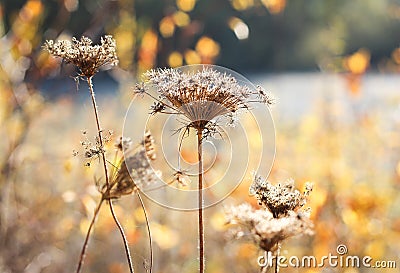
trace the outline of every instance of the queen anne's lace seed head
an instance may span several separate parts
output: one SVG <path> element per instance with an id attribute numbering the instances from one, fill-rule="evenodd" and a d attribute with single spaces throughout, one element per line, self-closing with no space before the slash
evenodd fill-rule
<path id="1" fill-rule="evenodd" d="M 285 217 L 275 218 L 270 211 L 263 209 L 254 210 L 249 204 L 245 203 L 238 206 L 225 207 L 226 216 L 229 224 L 233 225 L 235 228 L 230 229 L 230 235 L 236 238 L 245 238 L 253 241 L 262 249 L 266 251 L 273 251 L 277 244 L 290 237 L 302 235 L 313 235 L 313 225 L 306 214 L 290 211 Z"/>
<path id="2" fill-rule="evenodd" d="M 109 65 L 114 66 L 118 64 L 118 58 L 116 52 L 116 43 L 110 34 L 101 38 L 101 45 L 92 45 L 92 41 L 87 37 L 82 36 L 80 40 L 78 40 L 73 36 L 72 41 L 62 40 L 55 42 L 52 40 L 47 40 L 43 47 L 52 55 L 56 57 L 60 57 L 68 63 L 72 63 L 78 67 L 82 76 L 89 78 L 95 75 L 101 66 Z"/>
<path id="3" fill-rule="evenodd" d="M 307 203 L 307 198 L 312 190 L 312 183 L 306 183 L 306 188 L 303 194 L 294 187 L 294 181 L 290 180 L 286 182 L 281 184 L 273 185 L 269 182 L 260 176 L 255 176 L 252 186 L 250 188 L 250 192 L 254 194 L 259 202 L 260 205 L 263 205 L 269 209 L 276 218 L 282 215 L 287 215 L 291 211 L 296 211 Z"/>
<path id="4" fill-rule="evenodd" d="M 211 68 L 203 67 L 203 69 L 194 73 L 192 72 L 184 72 L 174 69 L 154 69 L 145 73 L 146 82 L 146 86 L 154 86 L 158 92 L 159 98 L 157 102 L 152 108 L 153 114 L 160 112 L 184 115 L 189 121 L 188 127 L 192 127 L 199 130 L 204 130 L 208 125 L 210 121 L 218 117 L 223 116 L 229 118 L 240 109 L 250 109 L 251 103 L 258 102 L 269 105 L 273 103 L 272 97 L 264 92 L 260 93 L 260 88 L 254 90 L 245 85 L 240 84 L 234 77 L 225 73 L 221 73 Z M 135 91 L 138 95 L 146 92 L 142 85 L 138 85 Z"/>

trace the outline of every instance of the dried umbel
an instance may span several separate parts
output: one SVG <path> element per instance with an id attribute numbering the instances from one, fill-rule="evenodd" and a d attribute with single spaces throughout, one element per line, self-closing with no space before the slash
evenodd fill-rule
<path id="1" fill-rule="evenodd" d="M 90 141 L 87 134 L 86 130 L 81 132 L 84 138 L 80 143 L 83 149 L 83 155 L 86 161 L 85 165 L 89 167 L 91 164 L 92 160 L 100 158 L 102 154 L 106 152 L 104 146 L 107 143 L 111 140 L 113 133 L 112 131 L 108 131 L 103 137 L 102 142 L 101 144 L 98 136 L 94 137 L 94 142 Z M 79 155 L 79 151 L 73 151 L 73 155 L 75 156 Z"/>
<path id="2" fill-rule="evenodd" d="M 138 94 L 148 94 L 146 89 L 149 85 L 155 87 L 159 96 L 157 100 L 151 108 L 152 114 L 159 113 L 176 114 L 185 116 L 189 121 L 188 126 L 200 130 L 206 129 L 210 121 L 222 116 L 233 118 L 232 114 L 241 109 L 249 109 L 254 102 L 264 103 L 268 105 L 273 103 L 272 97 L 260 88 L 252 89 L 245 85 L 241 85 L 234 77 L 228 74 L 219 72 L 204 65 L 202 69 L 196 72 L 184 72 L 174 69 L 159 69 L 151 70 L 145 73 L 146 83 L 137 85 L 134 91 Z"/>
<path id="3" fill-rule="evenodd" d="M 87 37 L 83 37 L 79 40 L 74 37 L 73 36 L 72 41 L 66 40 L 62 40 L 55 42 L 52 40 L 47 40 L 44 45 L 44 49 L 48 51 L 52 55 L 56 57 L 60 57 L 68 63 L 72 63 L 78 67 L 80 71 L 80 76 L 84 76 L 90 78 L 96 74 L 100 67 L 107 65 L 114 66 L 118 64 L 118 58 L 116 52 L 116 43 L 110 34 L 101 38 L 101 45 L 92 45 L 92 41 Z"/>
<path id="4" fill-rule="evenodd" d="M 142 186 L 154 184 L 161 174 L 153 169 L 150 163 L 151 160 L 155 160 L 155 152 L 153 144 L 154 142 L 153 138 L 150 132 L 146 132 L 145 137 L 140 146 L 132 152 L 129 149 L 125 151 L 118 170 L 114 174 L 110 181 L 110 187 L 111 189 L 109 193 L 105 192 L 104 194 L 106 199 L 113 198 L 118 198 L 124 195 L 128 195 L 135 191 L 139 190 Z M 131 143 L 130 139 L 126 138 L 122 138 L 116 142 L 118 148 L 123 145 L 125 139 L 126 143 Z M 149 149 L 149 142 L 150 140 L 152 149 Z M 103 191 L 105 191 L 107 187 L 103 187 Z"/>
<path id="5" fill-rule="evenodd" d="M 274 251 L 278 244 L 279 243 L 288 238 L 301 235 L 313 235 L 313 225 L 306 213 L 290 211 L 285 217 L 275 218 L 270 211 L 263 209 L 256 210 L 246 203 L 236 206 L 226 207 L 225 211 L 228 223 L 236 227 L 230 230 L 230 235 L 236 238 L 243 238 L 250 239 L 262 249 L 266 251 Z"/>
<path id="6" fill-rule="evenodd" d="M 313 185 L 310 183 L 306 183 L 305 187 L 305 191 L 302 193 L 294 187 L 294 181 L 290 180 L 286 182 L 281 184 L 273 185 L 268 181 L 260 176 L 255 176 L 253 183 L 250 188 L 250 193 L 255 195 L 260 205 L 263 205 L 269 209 L 275 218 L 279 217 L 283 215 L 287 215 L 291 211 L 296 211 L 307 203 L 307 198 L 312 190 Z"/>

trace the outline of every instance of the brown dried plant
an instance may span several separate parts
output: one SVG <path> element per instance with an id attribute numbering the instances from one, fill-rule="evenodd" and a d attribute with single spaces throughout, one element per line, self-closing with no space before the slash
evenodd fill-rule
<path id="1" fill-rule="evenodd" d="M 249 189 L 251 194 L 255 195 L 260 204 L 265 207 L 261 209 L 254 209 L 250 204 L 246 203 L 236 206 L 230 206 L 225 208 L 227 220 L 231 227 L 229 231 L 229 236 L 236 239 L 243 238 L 251 240 L 261 249 L 267 252 L 275 252 L 279 255 L 281 243 L 288 238 L 296 236 L 313 234 L 313 224 L 309 218 L 309 209 L 303 209 L 309 195 L 313 187 L 311 183 L 306 183 L 304 192 L 302 193 L 294 187 L 293 179 L 281 184 L 273 185 L 268 181 L 260 176 L 256 175 L 252 184 Z M 275 260 L 275 272 L 279 271 L 278 264 Z M 262 268 L 263 272 L 267 268 Z"/>
<path id="2" fill-rule="evenodd" d="M 251 109 L 253 103 L 263 103 L 269 106 L 274 102 L 274 98 L 260 87 L 253 89 L 246 85 L 239 83 L 236 78 L 229 74 L 220 72 L 204 65 L 202 68 L 195 72 L 185 72 L 175 69 L 156 69 L 150 70 L 144 74 L 145 82 L 136 85 L 135 89 L 135 93 L 139 95 L 147 95 L 156 100 L 151 108 L 151 114 L 161 113 L 182 116 L 187 120 L 181 129 L 188 133 L 192 127 L 197 133 L 198 171 L 198 226 L 199 248 L 199 272 L 203 273 L 205 267 L 204 254 L 203 191 L 203 160 L 202 141 L 206 138 L 219 134 L 218 128 L 221 125 L 217 122 L 223 118 L 228 118 L 227 124 L 234 124 L 236 117 L 235 115 L 241 110 L 247 110 Z M 154 96 L 148 91 L 149 87 L 155 87 L 158 96 Z M 177 179 L 182 181 L 183 171 L 179 170 L 175 175 Z"/>
<path id="3" fill-rule="evenodd" d="M 89 78 L 93 77 L 98 72 L 100 68 L 107 65 L 114 66 L 118 65 L 118 58 L 116 52 L 116 43 L 111 35 L 107 35 L 101 38 L 101 45 L 92 45 L 92 41 L 87 37 L 82 36 L 80 40 L 78 40 L 73 36 L 72 41 L 62 40 L 55 42 L 52 40 L 47 40 L 44 45 L 44 49 L 48 51 L 51 55 L 61 58 L 68 63 L 71 63 L 78 67 L 80 71 L 80 75 Z"/>
<path id="4" fill-rule="evenodd" d="M 97 130 L 97 134 L 94 144 L 87 141 L 81 143 L 85 150 L 85 157 L 89 159 L 96 157 L 101 159 L 104 172 L 105 184 L 99 187 L 101 198 L 95 211 L 87 232 L 79 259 L 76 272 L 81 272 L 90 235 L 103 202 L 107 199 L 112 217 L 120 232 L 122 238 L 130 273 L 134 272 L 132 260 L 126 236 L 122 226 L 119 221 L 115 213 L 113 205 L 113 200 L 132 193 L 137 193 L 145 215 L 149 236 L 151 255 L 150 260 L 150 273 L 152 270 L 152 244 L 150 230 L 146 212 L 143 201 L 140 197 L 138 183 L 148 183 L 154 180 L 154 174 L 147 160 L 154 160 L 154 150 L 148 151 L 153 143 L 147 143 L 152 136 L 148 134 L 139 149 L 129 156 L 122 155 L 120 160 L 115 164 L 109 161 L 106 157 L 105 143 L 109 140 L 109 136 L 105 135 L 101 123 L 92 80 L 94 75 L 104 66 L 116 66 L 118 63 L 118 58 L 116 52 L 116 43 L 111 35 L 102 36 L 100 45 L 92 45 L 92 40 L 84 36 L 79 40 L 72 37 L 72 41 L 64 40 L 55 42 L 51 40 L 45 42 L 44 49 L 54 56 L 59 57 L 68 63 L 74 64 L 79 70 L 78 79 L 80 78 L 87 82 L 90 92 Z M 117 150 L 122 151 L 129 148 L 131 142 L 128 138 L 121 137 L 116 144 Z M 113 171 L 109 172 L 108 165 L 113 166 Z"/>

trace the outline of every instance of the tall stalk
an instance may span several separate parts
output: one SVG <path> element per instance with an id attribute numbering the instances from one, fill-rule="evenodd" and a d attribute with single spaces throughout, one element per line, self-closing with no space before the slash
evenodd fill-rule
<path id="1" fill-rule="evenodd" d="M 102 197 L 94 212 L 94 214 L 91 221 L 86 234 L 83 246 L 81 251 L 77 268 L 76 272 L 78 273 L 81 272 L 81 269 L 83 265 L 84 259 L 86 254 L 86 250 L 88 245 L 88 241 L 92 230 L 96 219 L 104 200 Z"/>
<path id="2" fill-rule="evenodd" d="M 149 272 L 150 273 L 152 273 L 153 265 L 153 245 L 151 232 L 149 220 L 145 206 L 142 198 L 139 191 L 137 193 L 138 198 L 143 210 L 146 223 L 147 230 L 149 239 L 150 257 Z"/>
<path id="3" fill-rule="evenodd" d="M 280 257 L 279 259 L 280 254 L 281 244 L 279 241 L 277 244 L 277 251 L 276 251 L 277 253 L 275 262 L 275 266 L 274 273 L 279 273 L 279 261 Z"/>
<path id="4" fill-rule="evenodd" d="M 199 271 L 200 273 L 204 273 L 204 233 L 203 210 L 203 173 L 202 150 L 202 145 L 203 133 L 202 129 L 198 129 L 197 131 L 198 159 L 198 167 L 199 171 L 198 180 L 198 221 L 199 243 Z"/>
<path id="5" fill-rule="evenodd" d="M 127 260 L 129 267 L 130 273 L 134 273 L 133 265 L 127 239 L 122 226 L 119 221 L 115 213 L 112 201 L 110 198 L 108 201 L 110 211 L 114 221 L 118 228 L 122 238 L 125 250 Z M 95 94 L 93 86 L 92 77 L 87 77 L 87 81 L 91 97 L 93 109 L 95 116 L 96 124 L 98 132 L 98 141 L 101 148 L 103 148 L 103 140 L 97 103 L 96 104 Z M 76 273 L 80 273 L 84 258 L 88 243 L 88 239 L 97 215 L 104 199 L 104 194 L 98 207 L 96 210 L 91 223 L 88 230 L 81 253 Z M 104 152 L 101 152 L 101 157 L 103 164 L 104 173 L 106 181 L 107 192 L 106 197 L 111 190 L 108 173 L 107 162 Z"/>

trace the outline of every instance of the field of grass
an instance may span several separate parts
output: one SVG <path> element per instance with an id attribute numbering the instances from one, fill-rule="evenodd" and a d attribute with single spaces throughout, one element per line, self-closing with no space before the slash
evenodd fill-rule
<path id="1" fill-rule="evenodd" d="M 347 91 L 344 78 L 338 77 L 331 78 L 320 75 L 320 84 L 313 86 L 313 94 L 302 97 L 299 78 L 289 76 L 282 82 L 277 76 L 257 77 L 280 99 L 272 109 L 276 133 L 276 156 L 269 180 L 275 183 L 293 178 L 297 187 L 302 189 L 305 182 L 310 181 L 315 185 L 307 206 L 311 207 L 311 218 L 315 226 L 314 236 L 289 239 L 282 245 L 281 255 L 292 256 L 314 255 L 319 258 L 330 253 L 337 255 L 336 249 L 339 244 L 347 245 L 348 255 L 371 256 L 374 261 L 397 261 L 397 269 L 323 267 L 325 268 L 281 268 L 281 272 L 389 272 L 398 272 L 400 252 L 400 114 L 400 93 L 391 92 L 393 85 L 379 85 L 381 90 L 367 91 L 374 82 L 367 75 L 357 96 Z M 12 111 L 9 102 L 12 95 L 4 91 L 0 93 L 1 109 L 1 201 L 0 272 L 70 272 L 75 270 L 83 240 L 95 207 L 100 197 L 94 182 L 102 179 L 99 161 L 94 158 L 89 169 L 81 155 L 73 156 L 73 150 L 80 150 L 83 129 L 92 137 L 96 133 L 89 97 L 81 99 L 87 88 L 82 83 L 78 91 L 65 94 L 52 101 L 43 101 L 38 96 L 28 96 L 20 106 L 24 111 Z M 154 272 L 196 272 L 198 267 L 197 254 L 197 211 L 188 212 L 165 208 L 144 196 L 154 240 Z M 263 254 L 249 241 L 228 239 L 223 206 L 248 201 L 257 208 L 257 201 L 247 193 L 251 182 L 252 159 L 241 183 L 227 199 L 205 210 L 206 242 L 206 272 L 258 272 L 257 257 Z M 90 241 L 83 272 L 127 272 L 124 250 L 117 230 L 108 210 L 103 206 Z M 135 194 L 123 197 L 115 202 L 115 210 L 126 232 L 137 272 L 145 272 L 143 265 L 149 263 L 148 239 L 142 211 Z M 104 128 L 114 131 L 114 141 L 122 132 L 128 103 L 133 97 L 132 89 L 123 84 L 114 94 L 98 94 L 98 102 Z M 143 132 L 142 128 L 135 131 L 136 122 L 147 117 L 148 109 L 135 99 L 135 119 L 126 120 L 133 141 L 138 143 Z M 224 155 L 223 150 L 214 163 L 216 171 L 208 175 L 209 181 L 223 177 Z M 157 123 L 153 121 L 158 159 L 163 160 L 164 153 Z M 190 148 L 192 144 L 189 140 L 180 153 L 189 162 L 196 159 Z M 164 181 L 173 180 L 173 172 L 161 163 Z M 257 137 L 250 129 L 247 133 L 252 148 L 257 149 Z M 280 94 L 283 82 L 291 85 L 293 91 Z M 231 186 L 230 182 L 223 179 L 219 182 Z M 160 188 L 157 195 L 161 195 L 166 188 Z M 245 117 L 241 122 L 247 124 Z"/>

